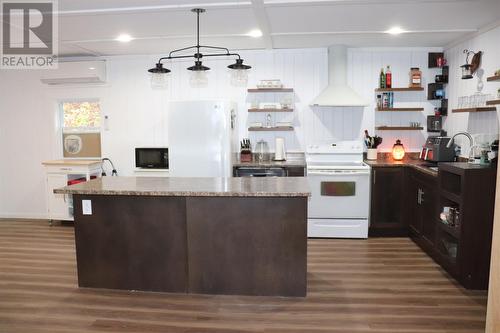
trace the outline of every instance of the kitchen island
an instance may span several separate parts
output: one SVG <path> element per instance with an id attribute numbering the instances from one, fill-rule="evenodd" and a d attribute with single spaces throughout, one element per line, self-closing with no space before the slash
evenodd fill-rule
<path id="1" fill-rule="evenodd" d="M 83 183 L 58 189 L 53 192 L 73 195 L 78 281 L 80 287 L 187 293 L 288 296 L 305 296 L 307 285 L 307 201 L 310 194 L 306 179 L 302 177 L 286 178 L 156 178 L 134 177 L 104 177 Z"/>

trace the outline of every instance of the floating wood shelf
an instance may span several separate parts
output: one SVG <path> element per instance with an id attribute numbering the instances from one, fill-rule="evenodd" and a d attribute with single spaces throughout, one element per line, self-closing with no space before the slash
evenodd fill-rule
<path id="1" fill-rule="evenodd" d="M 495 99 L 497 100 L 491 100 L 486 102 L 487 105 L 496 105 L 500 104 L 500 99 Z"/>
<path id="2" fill-rule="evenodd" d="M 251 93 L 268 92 L 292 92 L 294 91 L 293 88 L 253 88 L 246 90 Z"/>
<path id="3" fill-rule="evenodd" d="M 377 129 L 375 130 L 423 130 L 423 127 L 419 127 L 403 126 L 379 126 L 375 128 Z"/>
<path id="4" fill-rule="evenodd" d="M 500 81 L 500 75 L 497 75 L 489 77 L 488 76 L 487 81 Z"/>
<path id="5" fill-rule="evenodd" d="M 251 131 L 292 131 L 295 129 L 291 126 L 279 126 L 277 127 L 249 127 L 248 130 Z"/>
<path id="6" fill-rule="evenodd" d="M 422 87 L 408 87 L 406 88 L 378 88 L 374 90 L 377 92 L 397 92 L 414 91 L 422 91 L 425 89 Z"/>
<path id="7" fill-rule="evenodd" d="M 402 107 L 404 108 L 377 108 L 377 111 L 388 111 L 392 112 L 407 111 L 424 111 L 424 108 L 406 108 Z"/>
<path id="8" fill-rule="evenodd" d="M 483 112 L 496 111 L 496 107 L 475 107 L 473 108 L 467 108 L 453 109 L 452 111 L 453 113 L 468 112 Z"/>
<path id="9" fill-rule="evenodd" d="M 276 109 L 268 108 L 259 109 L 257 108 L 251 108 L 253 109 L 248 109 L 248 112 L 292 112 L 295 110 L 293 109 L 286 109 L 284 108 L 280 109 L 274 108 Z"/>

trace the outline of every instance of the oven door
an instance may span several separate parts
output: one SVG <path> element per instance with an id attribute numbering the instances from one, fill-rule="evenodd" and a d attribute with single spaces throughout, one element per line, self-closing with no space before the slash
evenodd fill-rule
<path id="1" fill-rule="evenodd" d="M 369 192 L 370 186 L 369 182 L 370 174 L 369 168 L 365 170 L 308 170 L 307 176 L 312 194 L 309 202 L 308 211 L 308 217 L 316 219 L 368 219 L 369 211 Z"/>

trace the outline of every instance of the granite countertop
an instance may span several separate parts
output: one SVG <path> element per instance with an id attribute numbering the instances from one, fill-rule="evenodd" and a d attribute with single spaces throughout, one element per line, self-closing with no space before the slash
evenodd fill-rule
<path id="1" fill-rule="evenodd" d="M 272 160 L 274 154 L 269 154 L 268 161 L 257 161 L 254 153 L 254 159 L 250 162 L 242 162 L 240 159 L 240 153 L 236 153 L 232 155 L 232 163 L 233 167 L 301 167 L 306 168 L 305 153 L 287 153 L 287 160 L 283 161 L 276 161 Z"/>
<path id="2" fill-rule="evenodd" d="M 55 189 L 53 193 L 65 194 L 104 195 L 159 196 L 199 196 L 234 197 L 307 197 L 311 195 L 307 180 L 303 177 L 270 177 L 258 178 L 246 177 L 224 178 L 179 178 L 171 177 L 167 178 L 147 177 L 102 177 L 82 183 Z"/>
<path id="3" fill-rule="evenodd" d="M 379 154 L 377 160 L 369 160 L 365 159 L 364 162 L 370 166 L 377 167 L 410 167 L 425 173 L 431 176 L 438 177 L 438 171 L 429 168 L 429 166 L 437 166 L 430 162 L 418 159 L 418 154 L 411 154 L 407 157 L 406 157 L 401 161 L 394 161 L 389 155 L 385 154 Z"/>
<path id="4" fill-rule="evenodd" d="M 101 163 L 101 160 L 92 159 L 90 160 L 70 159 L 62 159 L 60 160 L 52 160 L 44 161 L 43 160 L 42 165 L 46 165 L 48 166 L 52 165 L 57 166 L 87 166 Z"/>

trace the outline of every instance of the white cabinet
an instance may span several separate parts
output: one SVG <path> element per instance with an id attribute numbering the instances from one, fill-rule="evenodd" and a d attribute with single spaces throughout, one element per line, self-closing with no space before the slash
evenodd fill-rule
<path id="1" fill-rule="evenodd" d="M 71 210 L 71 206 L 69 203 L 69 198 L 66 198 L 66 195 L 62 194 L 56 194 L 52 192 L 54 189 L 63 187 L 67 186 L 67 182 L 68 178 L 66 174 L 55 174 L 48 173 L 46 178 L 47 180 L 47 185 L 48 211 L 48 215 L 51 220 L 72 220 L 73 218 Z"/>
<path id="2" fill-rule="evenodd" d="M 46 161 L 42 163 L 45 167 L 46 173 L 46 182 L 48 210 L 48 217 L 50 220 L 73 221 L 73 207 L 71 195 L 57 194 L 53 193 L 54 189 L 67 186 L 69 181 L 80 179 L 90 180 L 94 176 L 99 178 L 102 170 L 100 160 L 58 160 L 54 161 Z"/>

